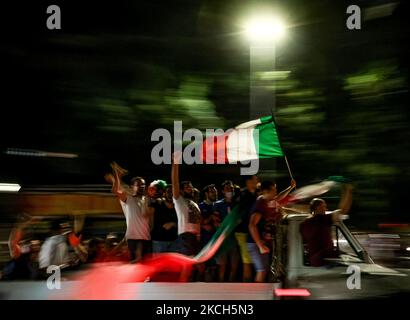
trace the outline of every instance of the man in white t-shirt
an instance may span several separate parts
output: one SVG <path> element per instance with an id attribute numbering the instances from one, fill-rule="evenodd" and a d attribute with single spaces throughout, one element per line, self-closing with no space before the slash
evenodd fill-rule
<path id="1" fill-rule="evenodd" d="M 127 242 L 130 258 L 130 262 L 138 262 L 142 260 L 143 255 L 150 252 L 151 244 L 151 231 L 153 210 L 149 203 L 149 199 L 144 195 L 145 189 L 145 180 L 140 177 L 135 177 L 131 179 L 130 187 L 124 186 L 121 182 L 121 177 L 127 172 L 115 163 L 112 166 L 114 175 L 111 179 L 113 183 L 113 191 L 118 197 L 126 219 L 127 230 L 125 236 Z"/>
<path id="2" fill-rule="evenodd" d="M 174 202 L 178 220 L 178 238 L 176 241 L 176 251 L 185 255 L 192 256 L 198 253 L 200 249 L 200 228 L 201 214 L 198 206 L 190 197 L 191 193 L 188 191 L 193 189 L 191 184 L 188 182 L 184 182 L 181 186 L 179 182 L 179 163 L 181 160 L 181 153 L 174 153 L 172 168 L 172 180 L 173 202 Z"/>

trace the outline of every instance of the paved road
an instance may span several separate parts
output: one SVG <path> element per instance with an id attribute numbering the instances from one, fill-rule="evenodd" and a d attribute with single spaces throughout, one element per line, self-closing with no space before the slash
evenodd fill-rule
<path id="1" fill-rule="evenodd" d="M 35 300 L 52 300 L 111 299 L 162 300 L 274 300 L 274 284 L 238 283 L 204 283 L 200 282 L 190 283 L 162 282 L 134 282 L 136 265 L 113 263 L 115 264 L 101 264 L 94 268 L 64 274 L 61 283 L 61 289 L 48 290 L 46 281 L 0 281 L 0 299 Z M 308 299 L 338 299 L 399 298 L 410 298 L 410 269 L 396 269 L 401 272 L 401 276 L 372 275 L 362 274 L 360 289 L 348 289 L 346 267 L 337 267 L 338 272 L 316 276 L 311 276 L 299 279 L 297 283 L 293 284 L 293 288 L 301 288 L 308 289 L 311 295 Z"/>
<path id="2" fill-rule="evenodd" d="M 95 291 L 90 293 L 89 288 L 85 288 L 87 294 L 86 298 L 81 292 L 81 287 L 77 281 L 63 281 L 60 290 L 49 290 L 46 285 L 46 282 L 36 281 L 17 281 L 15 282 L 4 282 L 0 283 L 0 299 L 25 300 L 33 300 L 31 299 L 46 300 L 50 299 L 54 300 L 67 299 L 75 300 L 78 296 L 78 299 L 126 299 L 149 300 L 273 300 L 273 284 L 258 284 L 254 283 L 250 284 L 236 283 L 160 283 L 128 283 L 118 284 L 115 290 L 109 290 L 109 294 L 104 296 L 99 292 Z"/>

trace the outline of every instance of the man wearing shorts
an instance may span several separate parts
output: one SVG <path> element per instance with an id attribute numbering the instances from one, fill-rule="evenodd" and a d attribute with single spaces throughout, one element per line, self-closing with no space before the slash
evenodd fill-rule
<path id="1" fill-rule="evenodd" d="M 258 183 L 258 179 L 256 175 L 252 175 L 250 176 L 245 176 L 245 188 L 240 195 L 238 207 L 241 217 L 242 221 L 237 227 L 235 231 L 235 235 L 239 248 L 241 258 L 243 265 L 243 282 L 252 282 L 252 261 L 248 251 L 247 245 L 249 218 L 249 212 L 254 204 L 257 198 L 256 191 Z"/>
<path id="2" fill-rule="evenodd" d="M 250 212 L 249 227 L 249 234 L 247 240 L 247 247 L 255 268 L 256 272 L 255 282 L 265 282 L 267 273 L 269 266 L 269 254 L 272 250 L 273 241 L 275 234 L 275 226 L 281 217 L 280 210 L 280 201 L 287 196 L 292 189 L 296 186 L 296 182 L 292 179 L 291 186 L 278 195 L 277 194 L 276 184 L 271 181 L 263 181 L 261 184 L 261 190 L 262 194 L 256 201 Z"/>

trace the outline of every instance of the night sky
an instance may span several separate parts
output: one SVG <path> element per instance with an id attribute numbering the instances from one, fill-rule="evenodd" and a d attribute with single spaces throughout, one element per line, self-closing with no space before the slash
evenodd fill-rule
<path id="1" fill-rule="evenodd" d="M 150 181 L 158 178 L 169 179 L 170 166 L 154 166 L 149 154 L 154 144 L 150 140 L 151 132 L 159 127 L 172 128 L 172 120 L 183 120 L 187 127 L 206 128 L 220 127 L 226 129 L 249 120 L 249 48 L 240 33 L 239 19 L 260 4 L 274 6 L 282 11 L 291 26 L 289 40 L 279 46 L 276 61 L 277 70 L 290 71 L 291 76 L 279 83 L 277 91 L 277 120 L 282 141 L 292 165 L 296 179 L 301 183 L 311 183 L 335 174 L 345 175 L 355 181 L 362 193 L 356 206 L 361 211 L 376 210 L 398 219 L 409 219 L 402 213 L 406 187 L 410 181 L 409 162 L 409 49 L 409 33 L 408 4 L 404 1 L 396 3 L 392 12 L 362 22 L 362 30 L 350 31 L 345 27 L 347 1 L 226 1 L 168 0 L 98 2 L 73 0 L 69 1 L 30 1 L 2 4 L 1 12 L 0 67 L 2 77 L 1 102 L 0 177 L 3 182 L 17 182 L 23 185 L 60 184 L 101 184 L 110 162 L 115 160 L 135 174 L 142 175 Z M 228 177 L 238 181 L 238 166 L 182 166 L 183 175 L 199 184 L 218 182 Z M 6 148 L 16 148 L 79 154 L 78 158 L 72 159 L 29 157 L 5 155 Z M 60 5 L 62 15 L 62 30 L 48 30 L 46 8 L 52 4 Z M 284 162 L 277 160 L 277 179 L 285 185 L 288 179 Z M 382 5 L 390 5 L 392 1 L 356 1 L 362 9 Z"/>

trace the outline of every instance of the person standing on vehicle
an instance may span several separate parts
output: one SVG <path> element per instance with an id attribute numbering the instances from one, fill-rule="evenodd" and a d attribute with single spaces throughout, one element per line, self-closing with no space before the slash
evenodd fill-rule
<path id="1" fill-rule="evenodd" d="M 185 182 L 179 183 L 179 165 L 182 161 L 182 152 L 175 152 L 173 155 L 173 159 L 171 175 L 173 199 L 178 220 L 178 237 L 174 244 L 175 251 L 181 254 L 189 256 L 194 256 L 200 251 L 201 217 L 201 213 L 199 207 L 192 199 L 192 184 Z M 192 266 L 184 266 L 180 278 L 181 281 L 188 281 L 191 275 Z"/>
<path id="2" fill-rule="evenodd" d="M 280 201 L 286 197 L 292 189 L 296 187 L 296 183 L 293 179 L 290 186 L 279 194 L 277 194 L 276 184 L 271 181 L 263 181 L 261 184 L 261 189 L 262 195 L 258 198 L 250 212 L 249 227 L 249 233 L 247 241 L 248 249 L 256 271 L 255 282 L 265 282 L 266 277 L 269 266 L 269 254 L 272 250 L 273 242 L 275 238 L 276 226 L 281 217 L 280 207 Z"/>
<path id="3" fill-rule="evenodd" d="M 164 199 L 158 201 L 153 205 L 154 209 L 154 222 L 153 229 L 151 235 L 152 237 L 153 253 L 160 253 L 172 251 L 171 250 L 172 243 L 176 240 L 177 236 L 177 218 L 175 209 L 174 204 L 172 198 L 172 186 L 168 184 L 165 190 L 164 195 Z"/>
<path id="4" fill-rule="evenodd" d="M 342 194 L 338 209 L 331 212 L 327 212 L 327 205 L 325 200 L 318 198 L 314 198 L 310 203 L 310 209 L 312 216 L 301 223 L 300 230 L 305 247 L 309 255 L 309 261 L 311 266 L 321 266 L 326 265 L 325 258 L 335 257 L 334 248 L 331 233 L 331 228 L 333 224 L 341 220 L 341 216 L 347 214 L 350 209 L 352 201 L 352 186 L 348 184 L 342 187 Z"/>
<path id="5" fill-rule="evenodd" d="M 234 234 L 230 234 L 225 241 L 222 247 L 216 257 L 216 262 L 218 266 L 218 278 L 219 282 L 223 282 L 225 278 L 226 269 L 229 269 L 229 282 L 234 282 L 235 280 L 237 271 L 239 266 L 240 258 L 237 242 Z M 234 186 L 232 181 L 228 180 L 222 183 L 222 193 L 224 197 L 220 200 L 216 201 L 214 208 L 214 214 L 218 216 L 222 222 L 231 212 L 234 206 L 233 197 Z"/>
<path id="6" fill-rule="evenodd" d="M 201 212 L 197 204 L 192 199 L 192 184 L 184 182 L 180 184 L 179 179 L 179 163 L 182 158 L 182 154 L 177 152 L 173 154 L 172 175 L 171 173 L 173 200 L 178 220 L 178 238 L 176 242 L 178 252 L 189 256 L 193 256 L 199 252 L 200 248 L 201 216 Z"/>
<path id="7" fill-rule="evenodd" d="M 207 244 L 214 234 L 216 230 L 215 226 L 214 207 L 215 202 L 217 198 L 217 190 L 214 184 L 210 184 L 212 185 L 208 185 L 203 189 L 204 199 L 198 206 L 200 210 L 201 214 L 201 247 L 203 247 Z"/>
<path id="8" fill-rule="evenodd" d="M 247 245 L 247 239 L 249 231 L 248 227 L 249 223 L 249 212 L 254 204 L 257 198 L 258 177 L 255 175 L 251 175 L 249 176 L 245 176 L 244 180 L 245 184 L 245 189 L 240 193 L 238 209 L 241 215 L 241 220 L 240 224 L 236 227 L 235 232 L 235 237 L 237 241 L 242 262 L 243 276 L 243 282 L 252 282 L 252 260 L 249 253 Z"/>
<path id="9" fill-rule="evenodd" d="M 127 242 L 131 263 L 140 262 L 144 254 L 151 252 L 151 229 L 153 212 L 153 208 L 150 206 L 148 197 L 145 196 L 145 180 L 140 177 L 135 177 L 131 179 L 130 187 L 123 186 L 121 182 L 121 177 L 127 172 L 115 163 L 114 162 L 112 165 L 114 175 L 111 178 L 113 185 L 113 191 L 118 197 L 126 219 L 126 223 L 127 227 L 125 237 Z"/>

